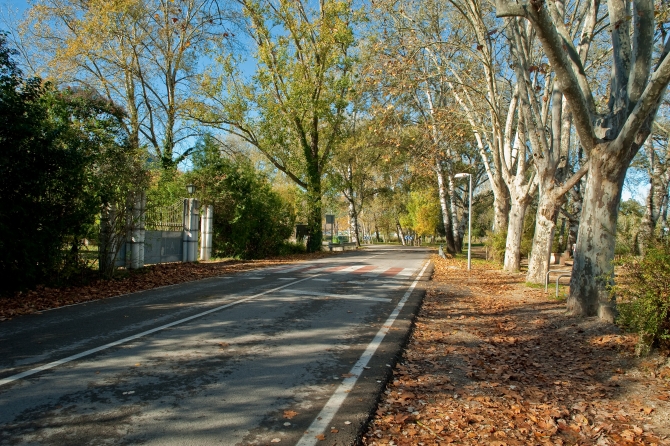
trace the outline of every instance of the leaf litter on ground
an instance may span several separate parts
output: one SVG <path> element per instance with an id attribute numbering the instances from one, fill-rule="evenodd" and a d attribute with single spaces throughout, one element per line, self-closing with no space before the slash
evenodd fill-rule
<path id="1" fill-rule="evenodd" d="M 462 260 L 433 257 L 435 269 L 411 338 L 362 440 L 362 445 L 434 445 L 438 444 L 539 445 L 670 445 L 670 362 L 663 354 L 641 359 L 634 356 L 636 336 L 623 333 L 614 325 L 603 323 L 594 318 L 579 319 L 566 314 L 564 302 L 549 299 L 541 290 L 525 287 L 522 275 L 505 273 L 486 263 L 475 264 L 469 274 Z"/>
<path id="2" fill-rule="evenodd" d="M 109 280 L 93 279 L 84 284 L 57 288 L 39 286 L 32 290 L 21 292 L 10 296 L 0 297 L 0 322 L 22 315 L 35 313 L 50 309 L 127 294 L 177 284 L 213 277 L 304 260 L 312 260 L 332 255 L 333 253 L 325 253 L 299 254 L 274 259 L 256 260 L 228 260 L 193 263 L 170 263 L 147 266 L 139 270 L 129 271 L 122 270 L 118 277 Z"/>

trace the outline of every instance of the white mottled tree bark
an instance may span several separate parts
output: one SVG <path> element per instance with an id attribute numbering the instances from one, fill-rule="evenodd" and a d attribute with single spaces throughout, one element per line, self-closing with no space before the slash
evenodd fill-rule
<path id="1" fill-rule="evenodd" d="M 549 72 L 544 73 L 545 83 L 544 88 L 536 88 L 537 75 L 531 80 L 531 73 L 538 70 L 542 63 L 541 55 L 534 58 L 531 53 L 533 34 L 528 22 L 513 18 L 508 29 L 512 37 L 510 47 L 515 63 L 515 71 L 519 80 L 519 103 L 520 115 L 528 132 L 538 184 L 539 196 L 532 249 L 530 255 L 526 280 L 532 283 L 543 283 L 548 270 L 557 216 L 565 194 L 586 172 L 585 165 L 563 183 L 568 164 L 570 141 L 570 116 L 561 91 Z M 591 8 L 582 11 L 586 18 L 581 36 L 590 36 L 596 23 L 595 14 L 592 3 Z M 562 12 L 562 4 L 557 2 Z"/>
<path id="2" fill-rule="evenodd" d="M 629 2 L 625 0 L 611 0 L 607 2 L 612 43 L 612 72 L 609 85 L 610 95 L 607 111 L 602 114 L 598 112 L 578 50 L 570 39 L 555 2 L 523 2 L 496 0 L 497 16 L 517 16 L 529 19 L 555 73 L 558 86 L 569 104 L 577 133 L 590 161 L 589 173 L 586 184 L 567 308 L 574 314 L 586 316 L 596 315 L 606 320 L 613 320 L 615 310 L 606 288 L 607 280 L 602 278 L 611 276 L 618 209 L 626 171 L 630 162 L 650 133 L 651 124 L 670 79 L 670 62 L 667 56 L 670 46 L 670 39 L 660 43 L 659 54 L 655 69 L 652 69 L 652 51 L 654 47 L 654 6 L 652 0 Z"/>

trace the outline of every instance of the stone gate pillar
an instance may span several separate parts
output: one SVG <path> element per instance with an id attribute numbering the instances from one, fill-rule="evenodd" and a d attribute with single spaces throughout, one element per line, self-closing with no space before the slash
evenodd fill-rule
<path id="1" fill-rule="evenodd" d="M 204 208 L 201 220 L 201 232 L 200 255 L 200 260 L 208 260 L 211 258 L 213 229 L 213 206 L 210 205 Z"/>
<path id="2" fill-rule="evenodd" d="M 145 221 L 146 199 L 146 192 L 139 192 L 134 197 L 131 211 L 129 214 L 129 233 L 127 239 L 129 255 L 129 262 L 128 267 L 131 269 L 138 269 L 144 267 Z"/>
<path id="3" fill-rule="evenodd" d="M 199 215 L 199 200 L 192 198 L 184 199 L 183 230 L 182 242 L 183 246 L 182 262 L 193 262 L 197 261 L 198 251 L 198 237 Z"/>

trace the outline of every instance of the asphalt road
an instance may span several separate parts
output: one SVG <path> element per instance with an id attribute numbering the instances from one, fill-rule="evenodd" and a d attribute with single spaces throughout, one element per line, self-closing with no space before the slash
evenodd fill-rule
<path id="1" fill-rule="evenodd" d="M 59 309 L 0 323 L 0 444 L 94 445 L 107 444 L 204 445 L 213 444 L 346 445 L 354 443 L 377 400 L 411 327 L 411 320 L 418 307 L 431 272 L 426 249 L 419 248 L 386 247 L 346 253 L 325 259 L 207 279 Z"/>

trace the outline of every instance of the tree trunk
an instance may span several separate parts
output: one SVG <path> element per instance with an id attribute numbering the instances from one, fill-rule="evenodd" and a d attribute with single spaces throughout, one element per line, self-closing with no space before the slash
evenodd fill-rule
<path id="1" fill-rule="evenodd" d="M 350 230 L 351 238 L 350 242 L 354 242 L 360 247 L 359 233 L 358 214 L 355 207 L 353 200 L 349 200 L 349 208 Z"/>
<path id="2" fill-rule="evenodd" d="M 310 175 L 309 189 L 307 194 L 308 204 L 308 221 L 307 221 L 309 236 L 307 247 L 307 252 L 319 252 L 322 248 L 323 231 L 322 226 L 322 200 L 320 175 L 317 172 L 317 175 Z"/>
<path id="3" fill-rule="evenodd" d="M 503 230 L 509 226 L 509 215 L 511 210 L 509 192 L 505 184 L 503 189 L 502 186 L 497 193 L 494 193 L 494 224 L 493 231 L 496 232 Z"/>
<path id="4" fill-rule="evenodd" d="M 398 236 L 403 246 L 406 244 L 403 231 L 402 232 L 402 228 L 398 220 L 396 218 L 396 228 Z"/>
<path id="5" fill-rule="evenodd" d="M 568 310 L 573 314 L 580 316 L 597 316 L 608 321 L 613 321 L 615 316 L 615 307 L 606 288 L 611 281 L 617 219 L 624 179 L 628 164 L 618 160 L 608 159 L 607 146 L 603 144 L 596 147 L 591 158 L 591 164 L 585 188 L 577 242 L 570 286 L 570 295 L 567 302 Z"/>
<path id="6" fill-rule="evenodd" d="M 573 248 L 576 244 L 579 227 L 579 220 L 581 216 L 581 211 L 583 206 L 582 183 L 585 180 L 583 179 L 570 191 L 570 197 L 572 200 L 572 206 L 573 214 L 566 214 L 569 219 L 568 244 L 568 249 L 573 256 Z"/>
<path id="7" fill-rule="evenodd" d="M 667 195 L 668 185 L 665 181 L 666 174 L 664 165 L 658 158 L 650 141 L 652 136 L 650 136 L 647 143 L 648 159 L 649 165 L 650 189 L 647 197 L 645 213 L 641 223 L 640 240 L 640 250 L 643 254 L 648 243 L 654 235 L 657 224 L 662 213 L 662 209 L 665 203 L 665 199 Z"/>
<path id="8" fill-rule="evenodd" d="M 559 208 L 552 193 L 546 193 L 541 195 L 536 215 L 535 230 L 531 254 L 530 256 L 526 281 L 531 283 L 542 284 L 544 283 L 549 264 L 555 228 L 555 222 Z"/>
<path id="9" fill-rule="evenodd" d="M 459 237 L 460 233 L 458 224 L 456 224 L 458 212 L 457 213 L 456 198 L 456 190 L 452 176 L 449 176 L 449 184 L 450 204 L 453 230 L 453 234 L 456 252 L 461 253 L 463 246 L 463 241 L 462 237 Z"/>
<path id="10" fill-rule="evenodd" d="M 518 272 L 520 268 L 520 262 L 521 258 L 520 253 L 521 242 L 523 233 L 525 213 L 528 205 L 525 200 L 520 200 L 512 203 L 509 219 L 504 262 L 504 271 Z"/>
<path id="11" fill-rule="evenodd" d="M 443 172 L 439 160 L 436 160 L 436 164 L 435 169 L 437 174 L 438 184 L 439 199 L 442 213 L 444 228 L 446 234 L 447 244 L 447 252 L 451 254 L 456 254 L 456 249 L 453 232 L 452 221 L 449 211 L 449 208 L 447 202 L 447 191 Z"/>
<path id="12" fill-rule="evenodd" d="M 464 245 L 464 237 L 466 228 L 468 224 L 469 215 L 467 209 L 462 215 L 457 227 L 458 234 L 457 239 L 458 245 L 462 248 Z"/>

